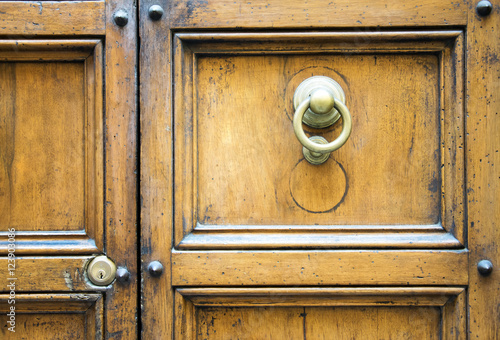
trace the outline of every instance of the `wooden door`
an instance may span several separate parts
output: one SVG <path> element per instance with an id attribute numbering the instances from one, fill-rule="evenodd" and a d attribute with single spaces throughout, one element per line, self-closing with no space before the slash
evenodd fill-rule
<path id="1" fill-rule="evenodd" d="M 498 37 L 500 11 L 497 3 L 489 17 L 476 14 L 476 2 L 436 1 L 248 1 L 141 1 L 141 19 L 153 4 L 162 6 L 166 12 L 160 20 L 140 20 L 141 128 L 141 255 L 144 274 L 142 297 L 142 336 L 150 339 L 224 339 L 498 339 L 499 274 L 495 268 L 490 276 L 480 276 L 476 264 L 485 258 L 498 267 L 498 210 L 500 145 Z M 323 165 L 311 165 L 305 160 L 292 126 L 294 90 L 310 76 L 329 76 L 342 86 L 352 118 L 352 135 Z M 330 141 L 340 134 L 342 123 L 326 129 L 305 128 L 308 136 L 319 135 Z M 151 261 L 162 262 L 164 269 L 160 277 L 158 270 L 147 273 Z"/>
<path id="2" fill-rule="evenodd" d="M 136 87 L 136 36 L 135 9 L 132 2 L 114 1 L 0 2 L 0 246 L 2 250 L 0 269 L 1 284 L 0 305 L 0 339 L 132 339 L 137 337 L 136 186 L 136 152 L 137 116 L 135 100 Z M 90 283 L 86 272 L 89 261 L 96 255 L 107 255 L 121 270 L 121 281 L 102 287 Z M 113 14 L 120 9 L 128 13 L 128 23 L 120 28 L 113 20 Z"/>

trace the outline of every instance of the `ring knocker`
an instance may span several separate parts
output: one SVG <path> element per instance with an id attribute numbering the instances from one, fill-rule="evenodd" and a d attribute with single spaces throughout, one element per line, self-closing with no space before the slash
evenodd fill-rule
<path id="1" fill-rule="evenodd" d="M 299 85 L 294 96 L 294 104 L 301 97 L 306 97 L 295 108 L 296 110 L 293 119 L 293 125 L 295 134 L 302 145 L 304 157 L 312 164 L 323 164 L 329 157 L 330 153 L 338 149 L 345 144 L 351 133 L 352 127 L 352 121 L 350 113 L 345 104 L 345 95 L 339 84 L 327 77 L 311 77 Z M 337 121 L 342 116 L 343 128 L 341 134 L 333 141 L 329 143 L 322 137 L 318 136 L 307 137 L 302 127 L 302 123 L 314 127 L 326 127 L 331 125 Z"/>

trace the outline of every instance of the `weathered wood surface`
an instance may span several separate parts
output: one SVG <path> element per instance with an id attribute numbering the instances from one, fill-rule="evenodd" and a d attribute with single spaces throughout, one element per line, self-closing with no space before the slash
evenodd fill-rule
<path id="1" fill-rule="evenodd" d="M 466 149 L 468 208 L 468 245 L 470 250 L 469 275 L 469 338 L 498 339 L 500 332 L 500 265 L 500 129 L 500 81 L 500 45 L 498 37 L 500 30 L 500 9 L 497 1 L 493 1 L 493 11 L 488 17 L 479 17 L 475 11 L 475 2 L 470 2 L 467 41 L 468 47 L 467 60 L 467 130 Z M 491 261 L 494 269 L 490 276 L 484 277 L 479 274 L 477 268 L 478 262 L 484 259 Z"/>

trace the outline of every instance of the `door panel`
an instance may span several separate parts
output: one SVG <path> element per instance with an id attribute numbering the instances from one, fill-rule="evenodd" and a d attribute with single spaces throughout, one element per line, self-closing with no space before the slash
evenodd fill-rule
<path id="1" fill-rule="evenodd" d="M 15 313 L 16 332 L 12 333 L 8 330 L 10 318 L 9 312 L 8 296 L 0 296 L 2 311 L 0 322 L 7 327 L 0 328 L 3 338 L 11 338 L 15 335 L 15 339 L 54 339 L 55 334 L 60 339 L 101 339 L 103 334 L 102 324 L 103 310 L 102 294 L 23 294 L 16 296 Z"/>
<path id="2" fill-rule="evenodd" d="M 0 221 L 3 232 L 11 228 L 16 230 L 16 251 L 27 253 L 58 253 L 63 247 L 67 253 L 91 254 L 103 251 L 103 118 L 102 94 L 103 88 L 103 59 L 102 44 L 100 40 L 53 40 L 47 41 L 25 40 L 20 44 L 4 40 L 0 51 L 1 87 L 3 97 L 2 124 L 1 128 L 2 150 L 1 184 L 2 202 Z M 6 251 L 8 243 L 6 236 L 1 245 Z"/>
<path id="3" fill-rule="evenodd" d="M 465 292 L 463 288 L 427 288 L 232 288 L 200 288 L 176 290 L 176 311 L 183 317 L 176 322 L 177 338 L 188 339 L 229 339 L 241 337 L 253 339 L 351 339 L 355 338 L 370 339 L 400 338 L 409 339 L 430 339 L 451 338 L 449 334 L 455 334 L 459 338 L 465 335 L 465 320 L 462 316 L 465 311 Z"/>
<path id="4" fill-rule="evenodd" d="M 463 245 L 464 222 L 463 111 L 462 86 L 463 32 L 446 30 L 425 32 L 343 32 L 263 34 L 229 33 L 179 33 L 174 36 L 174 107 L 175 211 L 176 242 L 179 249 L 219 249 L 365 247 L 459 248 Z M 293 93 L 300 83 L 310 76 L 330 76 L 343 86 L 356 128 L 346 144 L 319 167 L 306 162 L 291 125 Z M 342 128 L 338 124 L 328 129 L 306 129 L 310 135 L 319 135 L 333 141 Z"/>
<path id="5" fill-rule="evenodd" d="M 497 261 L 494 203 L 499 189 L 489 182 L 499 176 L 494 166 L 498 108 L 490 94 L 499 70 L 489 49 L 497 51 L 498 7 L 487 17 L 478 16 L 473 2 L 415 1 L 388 4 L 382 1 L 242 2 L 210 1 L 141 1 L 140 13 L 146 14 L 151 4 L 165 7 L 164 19 L 141 21 L 141 185 L 142 257 L 144 271 L 156 259 L 164 264 L 164 275 L 146 274 L 142 294 L 144 338 L 208 338 L 264 338 L 272 333 L 275 338 L 466 338 L 467 322 L 478 321 L 470 337 L 495 334 L 498 276 L 479 278 L 475 264 L 482 258 Z M 319 166 L 307 163 L 292 128 L 293 92 L 304 79 L 317 75 L 328 76 L 340 83 L 346 93 L 346 104 L 352 114 L 353 130 L 346 144 L 331 154 L 329 161 Z M 339 123 L 326 130 L 303 127 L 309 135 L 321 135 L 331 142 L 342 130 Z M 475 289 L 476 285 L 486 288 L 491 300 Z M 469 262 L 469 249 L 474 249 L 474 261 Z M 365 294 L 370 289 L 381 290 L 376 294 Z M 485 229 L 473 229 L 472 221 Z"/>
<path id="6" fill-rule="evenodd" d="M 2 10 L 0 34 L 21 37 L 21 36 L 28 37 L 44 35 L 50 36 L 63 35 L 106 35 L 106 15 L 105 13 L 106 1 L 41 1 L 37 2 L 25 1 L 2 1 Z"/>
<path id="7" fill-rule="evenodd" d="M 5 338 L 86 338 L 91 339 L 114 338 L 133 338 L 137 336 L 136 212 L 136 139 L 136 28 L 134 7 L 121 1 L 0 2 L 0 144 L 0 247 L 1 251 L 0 270 L 4 283 L 0 301 L 2 332 Z M 98 287 L 90 281 L 87 272 L 88 262 L 101 253 L 129 273 L 129 279 Z M 127 10 L 130 19 L 125 27 L 117 26 L 112 19 L 117 7 Z M 7 313 L 15 306 L 15 333 L 7 329 Z"/>

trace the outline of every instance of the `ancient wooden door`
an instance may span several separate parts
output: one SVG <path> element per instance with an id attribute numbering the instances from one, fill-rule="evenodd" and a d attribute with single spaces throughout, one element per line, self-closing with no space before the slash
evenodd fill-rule
<path id="1" fill-rule="evenodd" d="M 490 15 L 482 4 L 482 16 L 476 12 L 476 2 L 450 1 L 218 1 L 144 1 L 140 2 L 140 60 L 141 162 L 140 183 L 142 286 L 142 335 L 146 339 L 217 339 L 492 339 L 498 337 L 499 273 L 495 270 L 487 277 L 488 263 L 482 262 L 483 277 L 477 270 L 480 259 L 498 265 L 499 175 L 499 124 L 498 3 Z M 294 94 L 299 84 L 313 76 L 330 77 L 342 87 L 353 128 L 348 140 L 321 165 L 310 165 L 293 130 Z M 343 130 L 342 120 L 324 129 L 298 125 L 308 136 L 321 136 L 331 143 Z"/>
<path id="2" fill-rule="evenodd" d="M 376 1 L 144 1 L 116 1 L 0 2 L 0 215 L 2 256 L 1 332 L 2 338 L 59 339 L 71 338 L 150 339 L 369 339 L 498 338 L 499 328 L 498 219 L 500 143 L 498 37 L 500 7 L 495 1 L 489 14 L 487 2 L 423 1 L 388 2 Z M 294 103 L 295 90 L 311 77 L 326 77 L 338 83 L 336 102 L 344 101 L 351 120 L 340 103 L 335 105 L 344 118 L 321 129 L 295 123 L 308 137 L 319 136 L 331 143 L 352 123 L 350 137 L 321 164 L 310 164 L 291 123 L 298 110 L 314 106 L 307 92 Z M 91 259 L 103 254 L 119 268 L 115 280 L 105 287 L 92 283 L 87 272 Z"/>
<path id="3" fill-rule="evenodd" d="M 0 297 L 0 339 L 133 339 L 138 337 L 137 305 L 137 186 L 136 33 L 136 9 L 131 1 L 76 1 L 0 2 L 0 243 L 2 251 L 0 270 L 2 293 Z M 106 286 L 94 285 L 88 278 L 87 265 L 97 255 L 106 255 L 118 268 L 120 281 Z M 99 273 L 104 279 L 110 273 Z"/>

